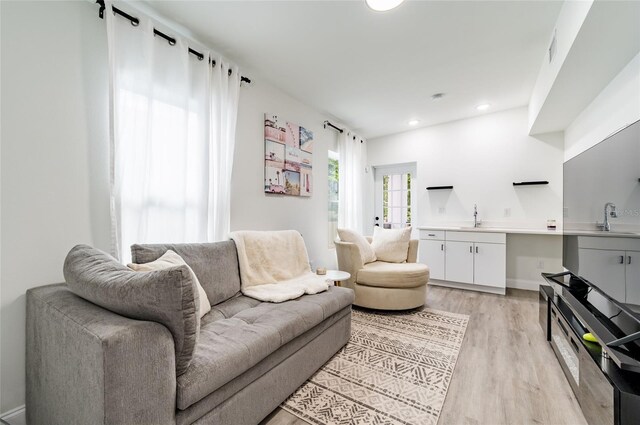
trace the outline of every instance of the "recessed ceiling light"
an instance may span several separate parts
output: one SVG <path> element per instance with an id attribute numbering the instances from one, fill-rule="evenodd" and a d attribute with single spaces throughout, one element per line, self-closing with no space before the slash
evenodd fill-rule
<path id="1" fill-rule="evenodd" d="M 414 119 L 412 120 L 411 120 L 407 123 L 411 126 L 415 126 L 420 123 L 420 120 Z"/>
<path id="2" fill-rule="evenodd" d="M 445 93 L 436 93 L 431 96 L 431 98 L 434 102 L 435 101 L 442 99 L 445 95 Z"/>
<path id="3" fill-rule="evenodd" d="M 478 105 L 476 107 L 477 110 L 482 111 L 487 110 L 491 105 L 487 103 L 482 104 Z"/>
<path id="4" fill-rule="evenodd" d="M 387 11 L 392 9 L 400 5 L 404 0 L 365 0 L 368 7 L 375 11 Z"/>

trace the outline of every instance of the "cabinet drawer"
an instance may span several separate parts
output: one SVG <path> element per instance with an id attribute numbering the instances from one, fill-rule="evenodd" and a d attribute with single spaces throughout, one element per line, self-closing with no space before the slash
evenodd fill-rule
<path id="1" fill-rule="evenodd" d="M 445 238 L 445 231 L 439 230 L 420 230 L 420 239 L 429 240 L 427 239 L 438 240 L 444 240 Z"/>
<path id="2" fill-rule="evenodd" d="M 446 240 L 449 241 L 477 242 L 491 243 L 495 243 L 506 244 L 506 233 L 495 233 L 475 232 L 453 231 L 446 231 Z"/>

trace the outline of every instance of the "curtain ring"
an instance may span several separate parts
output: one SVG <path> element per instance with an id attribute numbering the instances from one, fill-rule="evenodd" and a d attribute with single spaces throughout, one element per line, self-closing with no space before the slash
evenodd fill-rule
<path id="1" fill-rule="evenodd" d="M 231 76 L 232 74 L 232 69 L 229 69 L 228 72 L 228 76 Z"/>

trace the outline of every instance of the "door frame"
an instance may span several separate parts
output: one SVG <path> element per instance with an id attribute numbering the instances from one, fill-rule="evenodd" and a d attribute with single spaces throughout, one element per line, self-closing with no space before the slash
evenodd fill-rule
<path id="1" fill-rule="evenodd" d="M 373 172 L 374 189 L 373 198 L 373 214 L 369 216 L 369 222 L 371 227 L 375 226 L 375 216 L 380 217 L 380 223 L 382 223 L 382 174 L 388 174 L 411 173 L 411 198 L 412 238 L 417 238 L 418 232 L 416 220 L 418 216 L 417 189 L 417 162 L 409 162 L 407 163 L 389 164 L 376 166 L 372 166 Z"/>

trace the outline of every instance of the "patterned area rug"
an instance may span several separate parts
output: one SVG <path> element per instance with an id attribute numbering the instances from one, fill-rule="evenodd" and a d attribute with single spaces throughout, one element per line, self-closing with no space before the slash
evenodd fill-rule
<path id="1" fill-rule="evenodd" d="M 468 323 L 468 316 L 434 310 L 426 309 L 407 313 L 373 313 L 353 310 L 352 319 L 352 335 L 349 343 L 281 405 L 283 409 L 312 424 L 437 424 Z"/>

